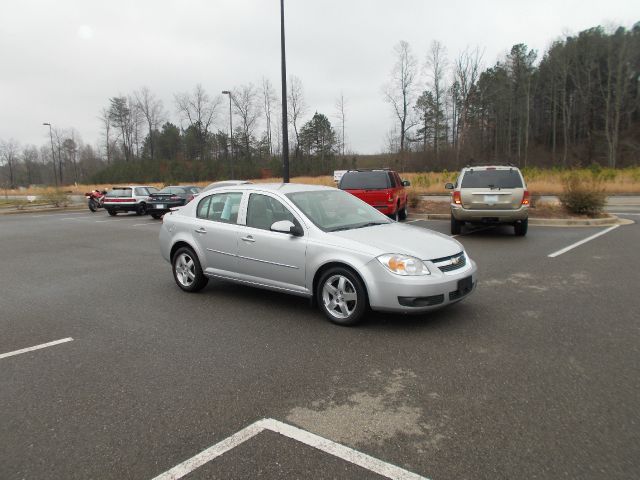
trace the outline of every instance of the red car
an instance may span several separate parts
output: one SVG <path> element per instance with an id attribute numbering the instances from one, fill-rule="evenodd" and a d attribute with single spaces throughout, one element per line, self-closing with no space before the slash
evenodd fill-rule
<path id="1" fill-rule="evenodd" d="M 407 192 L 405 188 L 411 185 L 408 180 L 401 180 L 397 172 L 386 169 L 375 169 L 373 170 L 350 170 L 344 173 L 337 187 L 350 193 L 376 208 L 381 212 L 396 220 L 405 220 L 407 216 Z"/>

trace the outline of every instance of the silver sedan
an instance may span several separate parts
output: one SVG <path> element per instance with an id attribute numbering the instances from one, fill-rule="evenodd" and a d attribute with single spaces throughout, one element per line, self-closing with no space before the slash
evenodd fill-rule
<path id="1" fill-rule="evenodd" d="M 456 240 L 431 230 L 392 221 L 372 207 L 348 193 L 329 187 L 295 184 L 248 184 L 225 187 L 205 192 L 181 209 L 165 215 L 159 237 L 162 256 L 171 263 L 175 281 L 182 290 L 192 292 L 201 290 L 212 277 L 310 298 L 316 302 L 329 320 L 340 325 L 351 325 L 361 320 L 368 307 L 374 310 L 408 313 L 423 312 L 442 307 L 461 300 L 471 293 L 476 285 L 476 265 Z"/>

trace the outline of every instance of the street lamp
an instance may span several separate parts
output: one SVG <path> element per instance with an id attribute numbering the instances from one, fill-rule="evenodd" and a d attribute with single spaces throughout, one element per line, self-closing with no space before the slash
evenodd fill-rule
<path id="1" fill-rule="evenodd" d="M 233 180 L 234 176 L 234 167 L 232 159 L 233 149 L 233 140 L 232 117 L 232 96 L 231 91 L 227 90 L 223 90 L 221 94 L 228 95 L 229 99 L 229 106 L 230 128 L 230 151 L 229 149 L 230 155 L 229 160 L 231 173 L 231 177 Z"/>
<path id="2" fill-rule="evenodd" d="M 289 183 L 289 156 L 288 133 L 287 104 L 286 73 L 285 37 L 284 12 L 284 0 L 280 0 L 281 12 L 281 65 L 282 87 L 282 121 L 283 143 L 283 183 Z"/>
<path id="3" fill-rule="evenodd" d="M 45 123 L 41 124 L 44 126 L 48 126 L 50 131 L 51 150 L 52 152 L 52 160 L 54 176 L 54 180 L 55 182 L 56 188 L 58 187 L 58 183 L 56 171 L 55 159 L 53 142 L 52 137 L 52 127 L 50 123 L 45 122 Z"/>

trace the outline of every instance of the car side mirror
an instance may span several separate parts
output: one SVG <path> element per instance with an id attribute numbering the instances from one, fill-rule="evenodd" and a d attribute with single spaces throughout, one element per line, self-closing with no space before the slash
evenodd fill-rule
<path id="1" fill-rule="evenodd" d="M 291 221 L 287 220 L 282 220 L 276 222 L 271 225 L 270 230 L 276 232 L 282 233 L 286 233 L 295 236 L 303 236 L 303 231 L 301 227 L 295 225 Z"/>
<path id="2" fill-rule="evenodd" d="M 402 180 L 402 186 L 406 187 L 410 187 L 411 185 L 410 181 L 408 180 Z"/>
<path id="3" fill-rule="evenodd" d="M 446 183 L 445 185 L 445 189 L 452 190 L 455 188 L 453 184 L 454 183 Z"/>

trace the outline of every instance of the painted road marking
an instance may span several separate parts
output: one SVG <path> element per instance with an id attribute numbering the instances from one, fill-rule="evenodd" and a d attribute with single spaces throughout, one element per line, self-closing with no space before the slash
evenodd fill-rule
<path id="1" fill-rule="evenodd" d="M 160 223 L 156 221 L 156 222 L 145 223 L 139 224 L 135 224 L 131 226 L 135 227 L 137 226 L 152 225 L 160 225 Z"/>
<path id="2" fill-rule="evenodd" d="M 549 258 L 554 258 L 567 252 L 590 241 L 607 233 L 619 227 L 619 225 L 615 225 L 593 235 L 559 250 L 548 255 Z"/>
<path id="3" fill-rule="evenodd" d="M 41 349 L 60 344 L 68 342 L 73 341 L 73 338 L 69 337 L 62 339 L 42 344 L 6 353 L 0 354 L 0 359 L 25 353 L 32 351 Z"/>
<path id="4" fill-rule="evenodd" d="M 390 479 L 399 480 L 429 480 L 424 477 L 408 471 L 317 435 L 273 419 L 263 419 L 254 423 L 165 472 L 154 478 L 153 480 L 175 480 L 183 477 L 203 465 L 255 436 L 265 430 L 269 430 L 300 442 Z"/>
<path id="5" fill-rule="evenodd" d="M 64 215 L 89 215 L 88 213 L 84 212 L 80 212 L 76 213 L 72 212 L 69 212 L 65 213 L 53 213 L 41 215 L 29 215 L 29 218 L 37 218 L 48 217 Z"/>
<path id="6" fill-rule="evenodd" d="M 608 212 L 614 215 L 627 215 L 636 216 L 640 216 L 640 213 L 636 213 L 622 212 Z"/>

